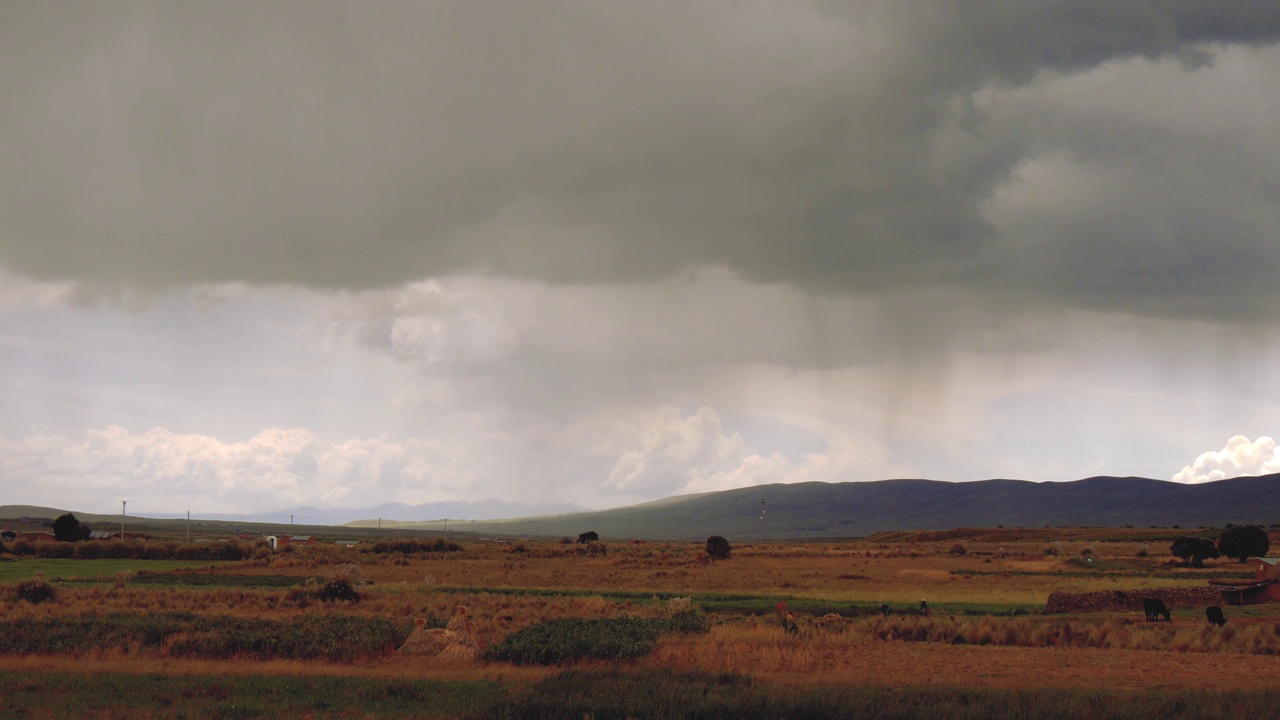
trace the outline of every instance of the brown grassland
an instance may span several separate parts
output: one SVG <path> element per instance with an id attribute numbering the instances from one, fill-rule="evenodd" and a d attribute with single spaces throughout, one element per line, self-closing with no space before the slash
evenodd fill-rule
<path id="1" fill-rule="evenodd" d="M 169 652 L 172 641 L 153 646 L 85 647 L 58 653 L 0 653 L 0 674 L 123 673 L 170 676 L 352 677 L 387 680 L 488 681 L 517 688 L 547 678 L 567 667 L 740 674 L 771 686 L 816 687 L 1079 689 L 1110 691 L 1263 691 L 1280 685 L 1280 605 L 1227 606 L 1227 626 L 1209 625 L 1203 607 L 1175 608 L 1171 622 L 1146 622 L 1141 607 L 1069 616 L 1041 613 L 1049 593 L 1204 587 L 1209 578 L 1248 578 L 1252 568 L 1223 558 L 1192 569 L 1171 562 L 1168 530 L 1060 528 L 1037 530 L 961 530 L 944 533 L 895 533 L 832 543 L 734 543 L 732 559 L 709 563 L 697 544 L 606 542 L 607 552 L 589 554 L 582 545 L 525 540 L 503 544 L 462 541 L 461 551 L 375 554 L 364 548 L 320 544 L 290 547 L 277 553 L 255 547 L 246 560 L 164 571 L 176 582 L 156 583 L 153 576 L 116 571 L 97 577 L 62 580 L 57 567 L 28 557 L 0 556 L 5 577 L 22 578 L 25 563 L 54 587 L 57 598 L 36 604 L 16 598 L 12 582 L 0 590 L 0 626 L 121 613 L 152 615 L 167 613 L 279 621 L 330 614 L 388 619 L 407 627 L 423 617 L 445 622 L 465 607 L 466 629 L 481 653 L 477 658 L 396 652 L 394 647 L 354 661 L 181 657 Z M 556 618 L 658 618 L 671 615 L 672 598 L 689 598 L 708 615 L 709 633 L 663 633 L 649 654 L 628 660 L 582 660 L 545 666 L 485 660 L 482 653 L 517 631 Z M 325 578 L 343 573 L 354 581 L 360 602 L 322 601 L 316 591 Z M 199 574 L 236 578 L 238 584 L 202 586 L 181 581 Z M 132 565 L 145 574 L 151 561 L 137 560 Z M 255 585 L 255 579 L 275 578 L 276 586 Z M 920 613 L 920 600 L 928 599 L 930 615 Z"/>

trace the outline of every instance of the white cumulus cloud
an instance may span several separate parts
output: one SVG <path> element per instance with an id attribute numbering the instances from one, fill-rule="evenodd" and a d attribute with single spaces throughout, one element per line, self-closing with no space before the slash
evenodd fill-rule
<path id="1" fill-rule="evenodd" d="M 449 491 L 471 486 L 474 477 L 456 461 L 465 451 L 448 442 L 414 439 L 398 442 L 379 437 L 327 441 L 304 429 L 270 428 L 245 441 L 227 441 L 199 434 L 179 434 L 160 427 L 136 435 L 119 426 L 88 430 L 82 440 L 54 435 L 26 436 L 13 441 L 0 436 L 0 471 L 10 492 L 28 502 L 92 510 L 126 498 L 141 512 L 175 511 L 186 508 L 223 512 L 279 508 L 301 503 L 366 505 L 383 500 L 421 502 Z"/>
<path id="2" fill-rule="evenodd" d="M 1172 478 L 1175 482 L 1192 483 L 1206 482 L 1241 476 L 1254 476 L 1280 472 L 1280 455 L 1276 455 L 1276 441 L 1268 436 L 1260 436 L 1254 441 L 1240 434 L 1229 439 L 1222 450 L 1204 452 L 1191 464 L 1186 466 Z"/>
<path id="3" fill-rule="evenodd" d="M 677 407 L 668 405 L 633 407 L 602 413 L 570 427 L 567 432 L 571 443 L 583 452 L 607 458 L 614 462 L 607 476 L 607 485 L 621 494 L 650 497 L 724 490 L 762 484 L 810 479 L 807 467 L 796 467 L 788 457 L 778 452 L 765 455 L 751 448 L 740 433 L 726 431 L 720 416 L 712 407 L 700 407 L 687 415 Z"/>

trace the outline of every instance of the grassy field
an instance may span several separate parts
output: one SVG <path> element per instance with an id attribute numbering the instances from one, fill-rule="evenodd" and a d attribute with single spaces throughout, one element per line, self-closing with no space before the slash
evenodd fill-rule
<path id="1" fill-rule="evenodd" d="M 9 558 L 0 561 L 0 583 L 8 583 L 40 576 L 53 580 L 66 579 L 77 579 L 110 578 L 120 572 L 134 572 L 163 573 L 177 569 L 202 568 L 223 564 L 222 561 L 194 561 L 111 559 L 79 560 L 67 559 L 22 558 Z"/>
<path id="2" fill-rule="evenodd" d="M 1190 569 L 1170 561 L 1167 542 L 1148 530 L 1063 528 L 1028 531 L 981 530 L 888 534 L 839 543 L 734 544 L 732 559 L 710 563 L 695 543 L 612 543 L 600 549 L 550 542 L 432 544 L 353 548 L 319 544 L 251 554 L 236 562 L 48 559 L 6 556 L 0 561 L 0 698 L 3 717 L 374 717 L 831 717 L 1166 718 L 1270 716 L 1280 679 L 1280 605 L 1228 606 L 1226 627 L 1206 624 L 1202 605 L 1174 606 L 1171 622 L 1146 622 L 1139 603 L 1076 614 L 1044 614 L 1049 593 L 1199 589 L 1210 579 L 1250 577 L 1252 567 L 1221 559 Z M 16 582 L 44 578 L 55 598 L 36 603 L 18 599 Z"/>

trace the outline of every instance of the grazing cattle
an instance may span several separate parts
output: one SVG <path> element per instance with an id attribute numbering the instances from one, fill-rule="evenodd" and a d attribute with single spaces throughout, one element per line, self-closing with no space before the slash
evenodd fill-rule
<path id="1" fill-rule="evenodd" d="M 920 609 L 922 614 L 926 616 L 930 616 L 931 612 L 928 604 L 926 600 L 922 599 L 920 603 Z"/>
<path id="2" fill-rule="evenodd" d="M 1144 610 L 1147 621 L 1157 621 L 1159 616 L 1163 616 L 1166 621 L 1171 621 L 1171 617 L 1170 612 L 1163 600 L 1156 598 L 1148 598 L 1143 601 Z"/>
<path id="3" fill-rule="evenodd" d="M 1222 608 L 1218 606 L 1211 606 L 1206 608 L 1206 617 L 1208 622 L 1220 626 L 1225 625 L 1226 621 Z"/>

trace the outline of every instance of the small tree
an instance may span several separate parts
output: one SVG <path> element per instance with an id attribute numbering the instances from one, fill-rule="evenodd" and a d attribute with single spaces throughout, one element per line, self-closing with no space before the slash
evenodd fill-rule
<path id="1" fill-rule="evenodd" d="M 726 560 L 731 558 L 731 547 L 728 541 L 722 536 L 715 535 L 708 538 L 706 542 L 705 552 L 711 560 Z"/>
<path id="2" fill-rule="evenodd" d="M 586 544 L 591 543 L 599 540 L 599 536 L 597 532 L 593 531 L 589 531 L 579 534 L 577 543 Z"/>
<path id="3" fill-rule="evenodd" d="M 73 513 L 67 513 L 57 518 L 52 524 L 52 528 L 57 541 L 72 542 L 88 539 L 91 531 L 89 526 L 81 524 Z"/>
<path id="4" fill-rule="evenodd" d="M 1230 558 L 1237 558 L 1241 563 L 1246 562 L 1249 557 L 1264 557 L 1270 548 L 1270 541 L 1267 533 L 1263 528 L 1256 526 L 1235 526 L 1225 531 L 1221 536 L 1218 543 L 1218 549 L 1221 554 Z"/>
<path id="5" fill-rule="evenodd" d="M 1212 539 L 1189 536 L 1178 537 L 1170 548 L 1171 553 L 1196 567 L 1202 567 L 1204 559 L 1220 557 L 1220 552 Z"/>

